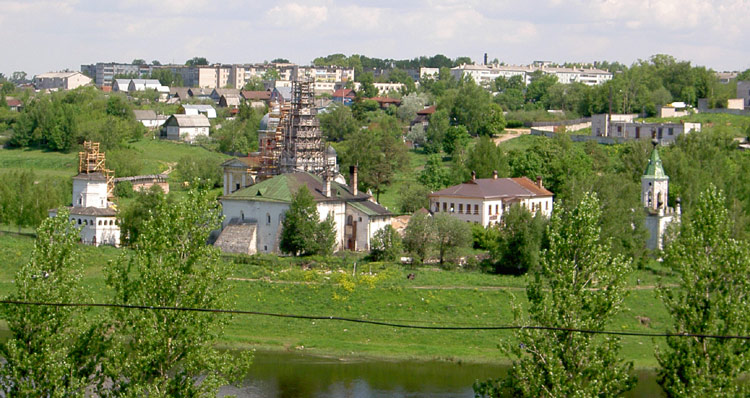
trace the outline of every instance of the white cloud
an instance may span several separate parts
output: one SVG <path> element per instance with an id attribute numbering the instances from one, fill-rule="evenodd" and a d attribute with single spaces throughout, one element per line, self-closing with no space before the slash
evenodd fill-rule
<path id="1" fill-rule="evenodd" d="M 267 12 L 267 16 L 271 19 L 270 22 L 275 25 L 285 27 L 291 29 L 299 28 L 308 29 L 315 27 L 327 21 L 328 8 L 324 6 L 312 6 L 295 3 L 288 3 L 281 6 L 276 6 L 272 8 Z"/>

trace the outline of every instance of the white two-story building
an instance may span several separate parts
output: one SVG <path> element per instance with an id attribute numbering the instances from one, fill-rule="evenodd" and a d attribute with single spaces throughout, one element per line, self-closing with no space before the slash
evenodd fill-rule
<path id="1" fill-rule="evenodd" d="M 470 181 L 429 194 L 430 210 L 433 214 L 442 212 L 447 213 L 463 221 L 479 223 L 484 226 L 500 223 L 503 215 L 513 204 L 519 204 L 535 214 L 540 211 L 546 216 L 550 216 L 553 208 L 553 193 L 545 189 L 540 178 L 535 182 L 525 177 L 517 178 L 498 178 L 496 171 L 492 178 L 476 179 L 473 175 Z"/>

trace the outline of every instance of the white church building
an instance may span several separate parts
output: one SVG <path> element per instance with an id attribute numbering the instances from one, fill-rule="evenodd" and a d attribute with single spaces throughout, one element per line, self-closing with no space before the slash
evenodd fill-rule
<path id="1" fill-rule="evenodd" d="M 360 192 L 356 189 L 356 170 L 353 171 L 351 187 L 338 182 L 305 172 L 298 172 L 282 174 L 220 197 L 224 219 L 222 226 L 222 231 L 215 244 L 226 252 L 249 254 L 262 253 L 278 253 L 281 233 L 285 214 L 290 207 L 293 196 L 302 186 L 306 186 L 314 198 L 322 222 L 329 214 L 333 216 L 337 239 L 336 250 L 370 251 L 370 242 L 376 232 L 391 223 L 391 213 L 373 200 L 371 195 Z"/>
<path id="2" fill-rule="evenodd" d="M 116 219 L 117 213 L 108 200 L 107 180 L 104 174 L 100 172 L 94 173 L 81 173 L 73 178 L 73 187 L 72 206 L 68 208 L 70 212 L 70 220 L 80 231 L 81 239 L 83 243 L 97 246 L 102 244 L 107 245 L 120 246 L 120 229 Z M 53 209 L 48 214 L 52 217 L 57 216 L 57 209 Z"/>
<path id="3" fill-rule="evenodd" d="M 676 208 L 668 207 L 669 178 L 664 171 L 658 151 L 655 144 L 647 167 L 641 179 L 642 185 L 641 201 L 646 213 L 646 227 L 649 233 L 649 237 L 647 241 L 647 248 L 654 250 L 661 250 L 663 247 L 663 237 L 669 225 L 674 222 L 679 223 L 681 213 L 679 200 L 678 198 Z"/>

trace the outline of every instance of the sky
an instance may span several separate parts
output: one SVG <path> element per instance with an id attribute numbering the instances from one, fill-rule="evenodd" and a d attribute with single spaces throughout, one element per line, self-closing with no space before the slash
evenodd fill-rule
<path id="1" fill-rule="evenodd" d="M 750 14 L 750 0 L 594 0 L 590 1 L 574 0 L 381 0 L 373 1 L 337 0 L 257 1 L 151 0 L 0 0 L 0 72 L 8 76 L 15 71 L 25 71 L 30 76 L 49 71 L 80 70 L 80 65 L 101 62 L 129 62 L 135 59 L 158 60 L 162 63 L 182 63 L 195 56 L 205 57 L 212 63 L 252 63 L 281 58 L 307 65 L 316 57 L 335 53 L 360 54 L 371 57 L 402 59 L 443 54 L 451 58 L 467 55 L 480 64 L 484 55 L 508 64 L 527 64 L 537 60 L 568 62 L 618 61 L 627 64 L 662 53 L 719 71 L 744 70 L 750 68 L 750 42 L 747 38 L 747 19 Z"/>

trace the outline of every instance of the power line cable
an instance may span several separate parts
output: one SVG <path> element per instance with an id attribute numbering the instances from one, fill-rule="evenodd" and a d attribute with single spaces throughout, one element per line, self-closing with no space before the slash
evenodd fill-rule
<path id="1" fill-rule="evenodd" d="M 217 309 L 181 307 L 98 303 L 59 303 L 12 300 L 0 300 L 0 304 L 36 306 L 65 307 L 83 307 L 116 308 L 143 310 L 199 312 L 241 315 L 250 315 L 309 320 L 330 320 L 410 329 L 433 330 L 472 331 L 523 330 L 544 330 L 606 335 L 637 337 L 690 337 L 697 338 L 750 340 L 750 336 L 730 335 L 721 335 L 686 333 L 665 333 L 631 332 L 581 329 L 544 326 L 497 325 L 493 326 L 434 326 L 402 324 L 393 322 L 333 316 L 306 315 L 275 313 L 256 311 Z"/>

